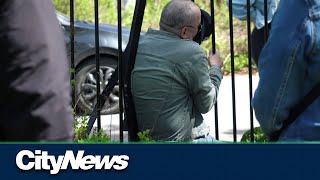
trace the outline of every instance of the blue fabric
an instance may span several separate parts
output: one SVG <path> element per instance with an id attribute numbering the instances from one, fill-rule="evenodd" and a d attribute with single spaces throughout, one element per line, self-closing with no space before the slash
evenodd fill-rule
<path id="1" fill-rule="evenodd" d="M 281 129 L 284 120 L 288 118 L 290 109 L 302 99 L 320 80 L 320 1 L 312 0 L 282 0 L 279 5 L 278 11 L 274 17 L 269 39 L 261 54 L 258 65 L 260 80 L 252 102 L 255 111 L 256 117 L 265 133 L 269 135 L 275 131 Z M 280 141 L 320 141 L 320 99 L 318 98 L 315 102 L 292 123 L 287 129 L 283 131 L 280 137 Z"/>
<path id="2" fill-rule="evenodd" d="M 264 15 L 264 0 L 250 0 L 250 18 L 252 22 L 254 22 L 257 29 L 262 29 L 260 28 L 264 27 L 265 22 Z M 245 0 L 232 0 L 232 4 L 233 16 L 241 20 L 246 20 L 247 18 L 247 1 Z M 268 23 L 270 23 L 277 9 L 280 0 L 267 0 L 268 4 L 267 8 L 268 14 Z M 227 5 L 229 8 L 229 0 L 227 0 Z"/>

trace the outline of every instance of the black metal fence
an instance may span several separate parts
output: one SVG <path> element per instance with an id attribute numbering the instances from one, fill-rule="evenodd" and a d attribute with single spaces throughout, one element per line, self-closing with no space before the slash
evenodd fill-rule
<path id="1" fill-rule="evenodd" d="M 228 8 L 229 10 L 230 45 L 231 65 L 232 103 L 233 136 L 233 141 L 238 142 L 237 135 L 236 97 L 235 95 L 236 91 L 235 80 L 235 65 L 234 42 L 233 23 L 232 0 L 229 0 Z M 253 96 L 253 91 L 252 76 L 253 72 L 252 65 L 253 67 L 252 58 L 251 24 L 250 19 L 251 15 L 250 8 L 250 0 L 247 0 L 247 33 L 248 55 L 248 59 L 249 93 L 249 97 L 248 101 L 250 105 L 250 112 L 246 112 L 250 114 L 250 121 L 247 123 L 250 123 L 251 135 L 251 141 L 254 142 L 254 127 L 253 110 L 251 107 L 251 100 Z M 123 91 L 124 87 L 123 76 L 123 60 L 122 45 L 122 28 L 121 5 L 121 0 L 118 0 L 117 6 L 118 20 L 118 65 L 119 93 L 119 103 L 122 104 L 123 100 Z M 99 72 L 100 66 L 99 38 L 99 0 L 94 0 L 95 30 L 95 45 L 96 49 L 95 53 L 96 65 L 96 72 Z M 70 37 L 71 47 L 71 68 L 75 70 L 75 59 L 74 52 L 75 54 L 74 23 L 74 0 L 70 0 L 70 23 L 71 33 Z M 212 48 L 215 53 L 216 50 L 215 18 L 215 4 L 216 4 L 214 0 L 210 0 L 213 33 L 212 36 Z M 122 105 L 120 105 L 119 120 L 119 127 L 120 141 L 123 142 L 124 138 L 123 133 L 124 129 L 124 125 L 123 121 L 125 113 Z M 100 130 L 101 128 L 101 101 L 103 101 L 100 96 L 97 96 L 96 102 L 98 106 L 95 110 L 97 122 L 97 129 Z M 215 105 L 214 109 L 215 113 L 214 119 L 215 123 L 215 136 L 219 141 L 219 122 L 218 105 L 220 100 L 218 98 L 218 101 Z M 268 9 L 267 4 L 267 0 L 264 0 L 265 24 L 268 24 L 267 13 Z M 268 26 L 264 26 L 264 40 L 266 41 L 268 37 Z M 98 81 L 96 84 L 96 93 L 100 95 L 100 84 Z M 95 73 L 96 77 L 96 80 L 100 81 L 100 73 Z M 74 79 L 76 73 L 72 72 L 71 78 Z"/>

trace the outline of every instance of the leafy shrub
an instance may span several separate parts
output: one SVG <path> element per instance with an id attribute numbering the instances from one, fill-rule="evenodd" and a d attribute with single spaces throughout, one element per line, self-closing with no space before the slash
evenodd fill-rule
<path id="1" fill-rule="evenodd" d="M 235 55 L 234 56 L 234 71 L 240 73 L 247 73 L 249 68 L 248 62 L 248 58 L 247 54 L 237 54 Z M 226 58 L 224 60 L 224 65 L 223 70 L 224 74 L 230 74 L 231 72 L 231 54 L 228 54 Z M 252 65 L 253 63 L 252 69 L 253 67 L 253 71 L 256 71 L 256 66 L 253 62 Z"/>
<path id="2" fill-rule="evenodd" d="M 151 131 L 149 130 L 144 130 L 146 131 L 138 132 L 138 134 L 137 134 L 140 141 L 145 142 L 154 142 L 156 141 L 152 139 L 151 135 Z"/>
<path id="3" fill-rule="evenodd" d="M 254 130 L 254 138 L 255 142 L 268 142 L 268 138 L 267 137 L 262 131 L 261 127 L 255 127 Z M 241 139 L 241 142 L 251 142 L 251 130 L 247 130 L 249 131 L 246 131 L 243 135 Z"/>
<path id="4" fill-rule="evenodd" d="M 101 129 L 98 131 L 94 130 L 92 135 L 89 136 L 86 131 L 88 119 L 88 117 L 86 117 L 82 116 L 75 119 L 75 125 L 74 123 L 75 129 L 75 134 L 74 141 L 79 143 L 83 143 L 106 142 L 110 142 L 111 140 L 109 136 L 107 135 L 103 129 Z"/>

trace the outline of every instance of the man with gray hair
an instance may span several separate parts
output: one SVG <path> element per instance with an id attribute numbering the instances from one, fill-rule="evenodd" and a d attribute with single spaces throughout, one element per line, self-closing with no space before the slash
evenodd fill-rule
<path id="1" fill-rule="evenodd" d="M 199 7 L 191 1 L 171 0 L 165 7 L 161 15 L 160 26 L 160 30 L 149 29 L 146 34 L 141 37 L 136 58 L 135 66 L 132 72 L 132 91 L 137 117 L 139 131 L 150 130 L 152 138 L 158 141 L 215 141 L 215 139 L 208 135 L 207 129 L 203 122 L 203 118 L 201 113 L 207 113 L 213 106 L 216 100 L 222 76 L 220 69 L 223 63 L 219 56 L 210 53 L 208 57 L 199 45 L 193 39 L 201 29 L 201 13 Z M 193 128 L 198 131 L 192 131 Z"/>

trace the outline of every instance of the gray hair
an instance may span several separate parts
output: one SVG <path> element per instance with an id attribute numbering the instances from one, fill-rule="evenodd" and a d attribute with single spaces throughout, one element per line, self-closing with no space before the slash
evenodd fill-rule
<path id="1" fill-rule="evenodd" d="M 195 20 L 195 16 L 193 10 L 192 12 L 192 7 L 196 6 L 197 7 L 198 7 L 195 3 L 190 0 L 171 0 L 164 8 L 161 15 L 160 22 L 160 29 L 168 30 L 170 29 L 174 29 L 176 30 L 188 25 L 192 24 Z"/>

